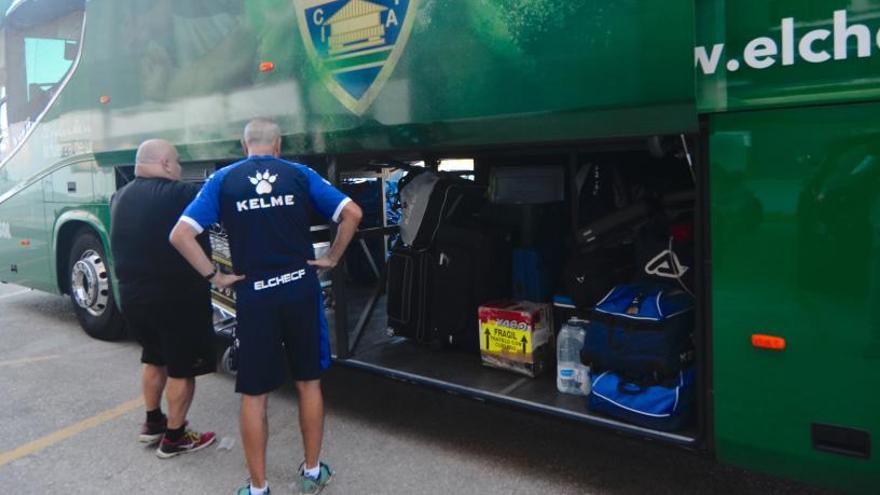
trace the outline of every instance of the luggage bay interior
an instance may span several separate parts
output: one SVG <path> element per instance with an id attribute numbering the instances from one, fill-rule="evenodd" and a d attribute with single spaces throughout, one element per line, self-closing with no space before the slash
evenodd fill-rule
<path id="1" fill-rule="evenodd" d="M 584 397 L 557 392 L 555 364 L 551 362 L 546 371 L 534 378 L 483 365 L 479 353 L 435 345 L 429 345 L 398 336 L 389 328 L 386 259 L 395 242 L 401 242 L 387 211 L 396 191 L 387 179 L 401 176 L 400 167 L 411 165 L 443 170 L 450 164 L 459 175 L 480 184 L 488 186 L 491 170 L 498 167 L 554 167 L 563 171 L 565 179 L 564 199 L 557 207 L 556 229 L 562 240 L 558 254 L 562 257 L 554 275 L 553 294 L 565 294 L 563 273 L 578 244 L 571 241 L 579 228 L 580 198 L 585 168 L 599 164 L 620 167 L 621 177 L 641 175 L 647 183 L 671 193 L 663 195 L 690 212 L 694 230 L 691 291 L 698 295 L 702 289 L 700 263 L 701 255 L 700 202 L 695 192 L 700 178 L 696 141 L 681 135 L 589 144 L 567 149 L 516 149 L 458 152 L 424 157 L 346 157 L 336 173 L 348 187 L 361 187 L 361 197 L 354 200 L 366 203 L 363 229 L 372 232 L 353 241 L 346 258 L 346 268 L 333 276 L 332 302 L 327 311 L 332 344 L 338 364 L 366 370 L 397 379 L 434 387 L 453 393 L 611 428 L 680 445 L 697 445 L 703 428 L 706 399 L 705 375 L 699 372 L 697 380 L 697 419 L 687 428 L 670 432 L 650 429 L 590 412 Z M 702 371 L 705 355 L 701 305 L 697 304 L 695 331 L 696 367 Z M 365 201 L 363 195 L 371 181 L 380 197 Z M 473 332 L 479 332 L 477 315 L 473 315 Z M 357 163 L 369 163 L 370 167 L 358 167 Z M 378 207 L 381 217 L 373 217 Z M 553 324 L 558 333 L 560 321 Z"/>

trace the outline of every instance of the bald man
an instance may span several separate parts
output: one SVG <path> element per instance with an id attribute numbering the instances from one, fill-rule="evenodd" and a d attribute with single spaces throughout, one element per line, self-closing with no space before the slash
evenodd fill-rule
<path id="1" fill-rule="evenodd" d="M 158 446 L 156 453 L 159 458 L 169 458 L 204 448 L 215 440 L 214 432 L 200 433 L 187 429 L 186 417 L 194 396 L 196 376 L 213 372 L 216 366 L 210 286 L 168 243 L 169 234 L 181 213 L 198 192 L 198 186 L 182 182 L 178 153 L 173 145 L 163 140 L 148 140 L 137 151 L 134 180 L 116 192 L 111 201 L 111 246 L 120 294 L 120 304 L 126 323 L 142 346 L 142 384 L 147 416 L 139 437 L 141 443 Z M 203 253 L 209 253 L 208 236 L 201 236 L 198 244 Z M 160 410 L 163 390 L 168 404 L 168 417 Z"/>
<path id="2" fill-rule="evenodd" d="M 320 458 L 323 430 L 323 404 L 320 377 L 330 364 L 329 341 L 317 271 L 332 269 L 341 258 L 356 231 L 362 216 L 361 209 L 308 166 L 280 159 L 281 136 L 279 127 L 272 121 L 257 118 L 245 127 L 243 145 L 248 158 L 222 169 L 211 176 L 197 198 L 186 210 L 172 233 L 171 241 L 203 276 L 215 276 L 216 270 L 196 242 L 196 236 L 209 226 L 221 220 L 228 233 L 233 267 L 243 280 L 225 279 L 214 281 L 217 286 L 235 282 L 239 349 L 236 391 L 242 394 L 240 424 L 245 455 L 250 473 L 250 483 L 238 490 L 237 495 L 263 495 L 270 492 L 266 479 L 267 411 L 268 394 L 285 384 L 285 367 L 294 379 L 299 399 L 299 420 L 303 439 L 305 459 L 299 469 L 300 494 L 315 495 L 329 483 L 333 472 Z M 316 260 L 310 229 L 310 220 L 313 212 L 339 223 L 337 234 L 327 254 Z"/>

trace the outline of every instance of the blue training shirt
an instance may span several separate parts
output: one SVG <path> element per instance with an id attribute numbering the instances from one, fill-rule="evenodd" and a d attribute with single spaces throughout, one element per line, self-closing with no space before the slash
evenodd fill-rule
<path id="1" fill-rule="evenodd" d="M 247 275 L 303 267 L 307 261 L 315 258 L 310 230 L 311 211 L 315 211 L 337 223 L 343 207 L 351 200 L 309 167 L 269 156 L 253 156 L 224 168 L 211 175 L 197 197 L 184 211 L 181 220 L 189 224 L 199 232 L 213 224 L 221 222 L 229 235 L 231 257 L 235 273 Z"/>
<path id="2" fill-rule="evenodd" d="M 276 304 L 301 291 L 316 291 L 315 306 L 318 316 L 320 339 L 321 367 L 325 370 L 330 364 L 329 333 L 316 271 L 306 263 L 315 257 L 310 228 L 311 211 L 314 211 L 338 223 L 342 209 L 351 200 L 307 166 L 267 156 L 253 156 L 224 168 L 211 175 L 199 194 L 184 211 L 180 220 L 187 223 L 199 232 L 220 221 L 229 234 L 230 250 L 234 272 L 247 278 L 236 285 L 237 306 L 255 307 L 260 304 Z"/>

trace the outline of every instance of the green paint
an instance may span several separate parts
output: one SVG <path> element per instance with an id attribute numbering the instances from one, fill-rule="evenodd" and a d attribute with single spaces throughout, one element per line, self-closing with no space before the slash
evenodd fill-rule
<path id="1" fill-rule="evenodd" d="M 721 460 L 792 477 L 868 493 L 880 485 L 880 459 L 875 452 L 871 460 L 849 458 L 812 450 L 810 431 L 812 421 L 869 430 L 875 445 L 880 435 L 880 395 L 874 393 L 880 380 L 880 131 L 878 103 L 719 115 L 711 118 L 712 295 L 715 429 L 717 453 Z M 787 338 L 788 348 L 782 352 L 756 350 L 749 345 L 752 333 L 766 333 Z"/>
<path id="2" fill-rule="evenodd" d="M 785 0 L 764 1 L 760 0 L 707 0 L 700 3 L 697 15 L 697 52 L 704 54 L 703 63 L 697 63 L 698 103 L 701 110 L 709 112 L 749 108 L 873 100 L 880 97 L 880 38 L 880 0 L 823 0 L 819 1 Z M 717 55 L 711 64 L 705 63 L 714 51 Z M 736 70 L 727 67 L 729 63 L 733 63 Z"/>

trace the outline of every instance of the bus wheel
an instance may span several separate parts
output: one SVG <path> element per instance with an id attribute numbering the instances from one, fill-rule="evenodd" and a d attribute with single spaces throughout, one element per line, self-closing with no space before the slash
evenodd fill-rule
<path id="1" fill-rule="evenodd" d="M 96 339 L 111 341 L 119 340 L 126 336 L 122 317 L 115 303 L 111 283 L 112 283 L 103 246 L 99 238 L 92 231 L 84 230 L 78 234 L 72 246 L 69 260 L 70 294 L 78 321 L 87 334 Z"/>

